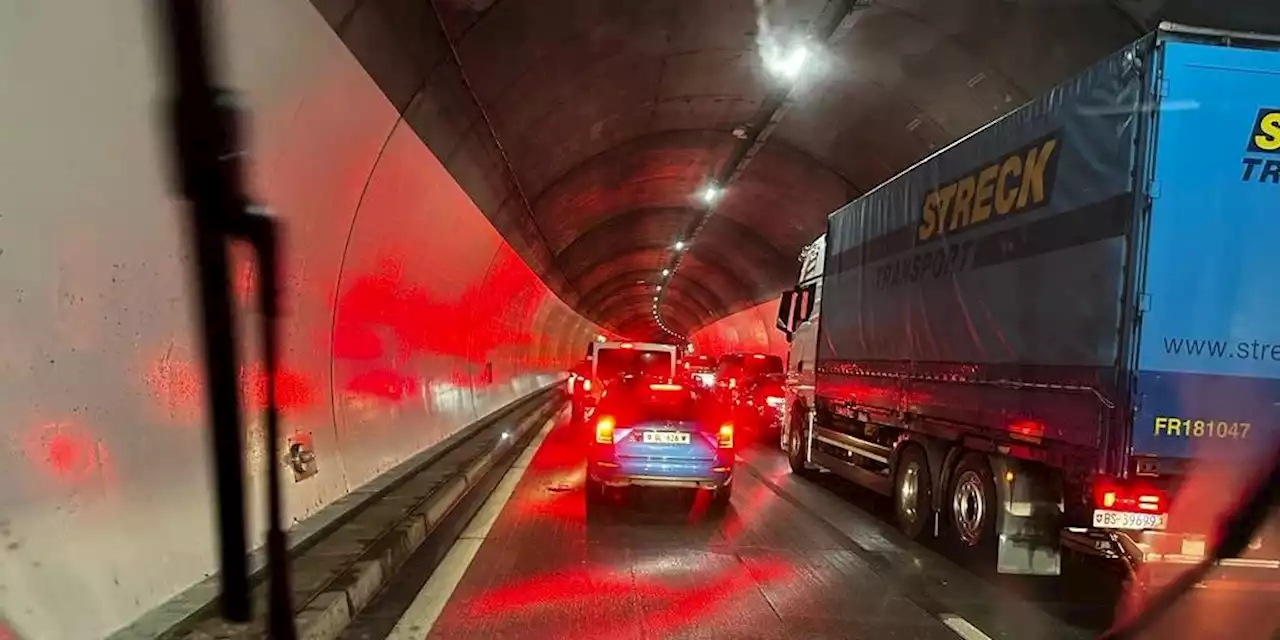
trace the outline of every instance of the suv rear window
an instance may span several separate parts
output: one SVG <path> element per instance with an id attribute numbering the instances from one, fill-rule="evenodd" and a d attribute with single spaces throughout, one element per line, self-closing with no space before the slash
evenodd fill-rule
<path id="1" fill-rule="evenodd" d="M 642 349 L 604 348 L 597 351 L 596 376 L 602 380 L 609 380 L 625 374 L 662 378 L 670 378 L 672 370 L 672 353 L 665 351 L 650 351 Z"/>
<path id="2" fill-rule="evenodd" d="M 784 373 L 784 366 L 781 358 L 775 355 L 759 354 L 734 354 L 725 356 L 721 359 L 718 371 L 719 377 L 750 378 L 763 375 Z"/>
<path id="3" fill-rule="evenodd" d="M 609 389 L 602 400 L 597 412 L 614 416 L 620 424 L 659 421 L 695 421 L 714 422 L 720 415 L 719 406 L 710 395 L 685 387 L 675 390 L 654 390 L 649 387 L 649 383 L 629 379 Z"/>

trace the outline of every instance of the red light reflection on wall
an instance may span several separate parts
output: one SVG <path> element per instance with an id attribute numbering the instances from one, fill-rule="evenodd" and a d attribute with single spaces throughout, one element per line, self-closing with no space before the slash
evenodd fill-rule
<path id="1" fill-rule="evenodd" d="M 93 475 L 107 459 L 105 444 L 93 437 L 92 432 L 70 421 L 54 421 L 40 424 L 27 431 L 22 442 L 23 453 L 27 460 L 49 475 L 65 482 L 77 483 Z"/>
<path id="2" fill-rule="evenodd" d="M 304 409 L 312 404 L 314 394 L 312 386 L 302 374 L 288 369 L 283 369 L 276 374 L 275 389 L 278 407 L 282 413 Z M 258 410 L 266 408 L 267 377 L 260 365 L 254 364 L 241 367 L 240 381 L 246 404 L 249 409 Z"/>
<path id="3" fill-rule="evenodd" d="M 338 299 L 332 349 L 337 359 L 364 360 L 390 357 L 398 360 L 418 353 L 432 353 L 459 357 L 479 366 L 486 361 L 486 355 L 502 347 L 531 344 L 532 336 L 527 325 L 546 295 L 535 276 L 519 261 L 496 260 L 483 280 L 473 284 L 455 299 L 444 301 L 431 298 L 430 285 L 409 281 L 402 258 L 388 256 L 380 259 L 372 272 L 355 277 Z"/>
<path id="4" fill-rule="evenodd" d="M 175 355 L 172 349 L 148 363 L 142 376 L 148 393 L 156 408 L 166 412 L 165 418 L 181 426 L 198 426 L 201 422 L 205 391 L 202 366 L 188 357 Z M 285 368 L 277 373 L 276 382 L 277 403 L 282 413 L 298 412 L 312 406 L 316 401 L 315 385 L 300 372 Z M 241 394 L 247 410 L 262 410 L 266 404 L 266 375 L 259 364 L 241 365 L 239 379 Z"/>

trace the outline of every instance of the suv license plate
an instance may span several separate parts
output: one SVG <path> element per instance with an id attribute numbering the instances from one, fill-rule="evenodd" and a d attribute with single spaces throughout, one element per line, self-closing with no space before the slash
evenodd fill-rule
<path id="1" fill-rule="evenodd" d="M 647 444 L 690 444 L 690 434 L 679 432 L 647 431 L 643 433 L 643 442 Z"/>
<path id="2" fill-rule="evenodd" d="M 1093 526 L 1098 528 L 1136 530 L 1164 530 L 1167 525 L 1167 515 L 1159 514 L 1133 513 L 1098 509 L 1093 511 Z"/>

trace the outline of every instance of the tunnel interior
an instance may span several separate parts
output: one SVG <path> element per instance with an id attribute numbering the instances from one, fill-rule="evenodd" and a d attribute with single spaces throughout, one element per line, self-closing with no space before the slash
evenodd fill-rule
<path id="1" fill-rule="evenodd" d="M 320 473 L 284 491 L 289 522 L 303 522 L 508 402 L 558 380 L 597 335 L 693 343 L 699 350 L 786 349 L 772 322 L 776 295 L 795 281 L 798 251 L 824 231 L 826 215 L 927 155 L 985 124 L 1166 19 L 1209 26 L 1280 32 L 1280 16 L 1266 2 L 1174 0 L 432 0 L 279 0 L 218 3 L 217 28 L 221 72 L 245 106 L 248 186 L 285 222 L 285 371 L 269 381 L 248 355 L 256 337 L 246 328 L 240 378 L 246 411 L 258 411 L 268 384 L 279 392 L 288 436 L 316 450 Z M 1 448 L 5 606 L 0 622 L 38 638 L 100 638 L 208 576 L 214 567 L 203 387 L 181 204 L 173 191 L 163 120 L 162 58 L 148 4 L 0 3 L 0 85 L 9 90 L 0 104 L 0 288 L 8 298 L 0 308 L 0 401 L 8 446 Z M 241 317 L 255 315 L 251 264 L 237 256 L 232 287 Z M 251 484 L 262 482 L 261 448 L 249 452 Z M 253 504 L 254 532 L 261 540 L 261 504 Z M 261 436 L 261 421 L 248 420 L 249 438 Z"/>
<path id="2" fill-rule="evenodd" d="M 769 300 L 795 280 L 797 251 L 823 231 L 827 214 L 928 154 L 981 126 L 1137 36 L 1174 7 L 1138 2 L 1027 2 L 892 0 L 871 3 L 846 0 L 659 2 L 631 3 L 443 0 L 433 3 L 315 1 L 316 5 L 414 128 L 481 208 L 558 295 L 591 321 L 633 337 L 680 341 L 711 322 Z"/>

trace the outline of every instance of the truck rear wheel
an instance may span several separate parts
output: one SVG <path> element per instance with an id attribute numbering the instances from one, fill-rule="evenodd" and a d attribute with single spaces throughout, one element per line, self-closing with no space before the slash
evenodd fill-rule
<path id="1" fill-rule="evenodd" d="M 812 475 L 812 469 L 809 468 L 805 459 L 805 432 L 802 424 L 797 424 L 796 412 L 792 411 L 791 425 L 788 426 L 787 449 L 787 456 L 792 473 L 803 477 Z"/>
<path id="2" fill-rule="evenodd" d="M 963 559 L 977 563 L 984 563 L 988 560 L 994 560 L 996 507 L 994 479 L 988 461 L 977 453 L 968 453 L 962 458 L 952 474 L 947 504 L 950 542 Z"/>
<path id="3" fill-rule="evenodd" d="M 901 531 L 911 539 L 918 539 L 928 531 L 933 517 L 933 502 L 930 470 L 924 453 L 918 446 L 908 445 L 902 451 L 898 460 L 895 476 L 893 500 L 897 524 Z"/>

